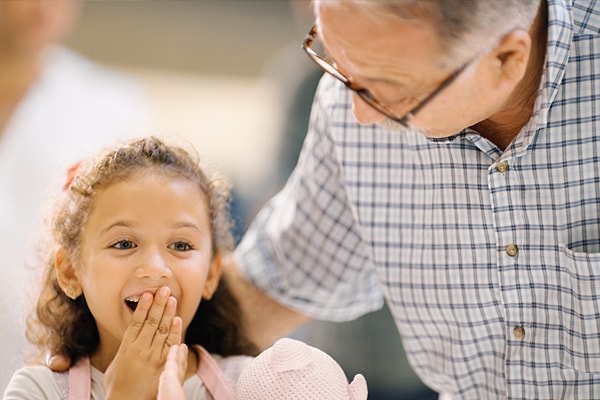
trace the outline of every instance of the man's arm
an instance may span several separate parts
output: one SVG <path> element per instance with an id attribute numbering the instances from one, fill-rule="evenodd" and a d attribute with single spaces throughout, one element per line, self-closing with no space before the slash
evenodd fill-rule
<path id="1" fill-rule="evenodd" d="M 234 296 L 238 299 L 243 315 L 249 339 L 262 350 L 270 346 L 278 339 L 285 336 L 312 318 L 295 311 L 279 303 L 256 287 L 244 277 L 235 264 L 234 257 L 228 257 L 224 267 L 224 272 L 227 276 L 228 283 Z"/>

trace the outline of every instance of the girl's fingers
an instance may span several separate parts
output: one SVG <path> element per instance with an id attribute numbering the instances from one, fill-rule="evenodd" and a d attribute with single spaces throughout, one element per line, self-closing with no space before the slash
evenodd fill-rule
<path id="1" fill-rule="evenodd" d="M 172 296 L 170 296 L 170 288 L 165 286 L 160 288 L 153 297 L 151 293 L 146 292 L 141 297 L 128 328 L 125 333 L 123 339 L 123 343 L 134 344 L 141 349 L 145 348 L 158 357 L 164 360 L 171 345 L 181 343 L 183 330 L 181 318 L 175 316 L 177 307 L 177 300 Z"/>
<path id="2" fill-rule="evenodd" d="M 161 328 L 161 323 L 170 295 L 170 289 L 164 285 L 155 293 L 154 300 L 147 314 L 145 321 L 144 321 L 138 336 L 139 340 L 146 341 L 150 344 L 159 328 L 165 330 L 164 325 Z M 166 331 L 167 334 L 170 324 L 170 320 L 167 326 Z"/>
<path id="3" fill-rule="evenodd" d="M 179 345 L 182 341 L 182 334 L 183 330 L 182 325 L 182 321 L 180 317 L 177 316 L 173 318 L 169 332 L 164 345 L 171 347 L 174 345 Z"/>
<path id="4" fill-rule="evenodd" d="M 167 299 L 167 301 L 162 317 L 156 330 L 152 342 L 152 347 L 160 347 L 165 346 L 170 335 L 171 330 L 176 311 L 177 305 L 177 300 L 172 296 Z"/>
<path id="5" fill-rule="evenodd" d="M 176 356 L 176 360 L 178 367 L 178 378 L 181 384 L 185 381 L 185 376 L 187 369 L 187 365 L 188 357 L 187 359 L 188 350 L 186 344 L 175 345 L 177 349 Z"/>
<path id="6" fill-rule="evenodd" d="M 164 369 L 160 376 L 159 381 L 158 394 L 157 399 L 161 400 L 165 399 L 170 400 L 178 399 L 185 400 L 185 395 L 182 386 L 187 368 L 187 348 L 185 344 L 180 345 L 175 345 L 170 347 Z"/>
<path id="7" fill-rule="evenodd" d="M 182 382 L 186 372 L 187 368 L 187 347 L 185 344 L 183 344 L 170 346 L 164 371 L 169 371 L 174 374 L 180 382 Z"/>
<path id="8" fill-rule="evenodd" d="M 143 293 L 134 312 L 128 328 L 124 334 L 123 341 L 130 343 L 136 340 L 145 324 L 149 311 L 153 303 L 153 298 L 152 294 L 148 293 Z"/>

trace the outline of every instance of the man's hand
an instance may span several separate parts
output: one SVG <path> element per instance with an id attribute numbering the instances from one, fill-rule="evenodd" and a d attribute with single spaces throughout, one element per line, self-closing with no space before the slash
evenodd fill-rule
<path id="1" fill-rule="evenodd" d="M 160 376 L 157 400 L 185 400 L 185 394 L 182 386 L 184 381 L 187 368 L 187 356 L 188 350 L 185 344 L 171 346 L 164 369 Z"/>
<path id="2" fill-rule="evenodd" d="M 170 289 L 162 286 L 153 298 L 151 292 L 143 294 L 134 313 L 130 324 L 125 333 L 118 351 L 112 362 L 106 370 L 105 379 L 106 398 L 121 399 L 126 398 L 155 399 L 157 395 L 159 378 L 164 368 L 170 346 L 181 344 L 182 328 L 182 322 L 180 318 L 175 316 L 177 302 L 175 298 L 170 296 Z"/>

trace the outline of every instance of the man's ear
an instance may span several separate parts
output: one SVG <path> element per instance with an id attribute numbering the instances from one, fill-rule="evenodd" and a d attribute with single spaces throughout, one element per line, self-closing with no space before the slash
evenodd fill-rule
<path id="1" fill-rule="evenodd" d="M 213 257 L 211 263 L 206 279 L 203 291 L 202 298 L 205 300 L 210 300 L 214 294 L 218 286 L 222 273 L 222 256 L 221 252 L 217 252 Z"/>
<path id="2" fill-rule="evenodd" d="M 532 39 L 529 33 L 525 30 L 514 30 L 502 38 L 502 39 L 492 52 L 500 68 L 501 78 L 515 83 L 519 81 L 525 76 L 532 46 Z"/>
<path id="3" fill-rule="evenodd" d="M 58 283 L 61 288 L 66 295 L 68 297 L 74 300 L 78 298 L 83 292 L 81 285 L 77 276 L 76 276 L 73 264 L 70 258 L 64 249 L 60 248 L 55 254 L 55 271 Z"/>

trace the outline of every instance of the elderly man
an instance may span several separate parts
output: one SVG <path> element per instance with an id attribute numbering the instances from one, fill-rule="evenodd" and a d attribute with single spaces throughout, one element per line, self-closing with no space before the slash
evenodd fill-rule
<path id="1" fill-rule="evenodd" d="M 385 300 L 393 314 L 411 365 L 426 385 L 450 399 L 564 399 L 600 397 L 600 113 L 600 11 L 594 1 L 540 0 L 430 0 L 324 0 L 315 2 L 316 24 L 302 44 L 309 56 L 326 73 L 316 94 L 309 130 L 298 165 L 284 189 L 259 213 L 237 251 L 238 293 L 244 297 L 249 324 L 257 341 L 264 347 L 310 318 L 340 321 L 352 319 L 381 307 Z"/>

